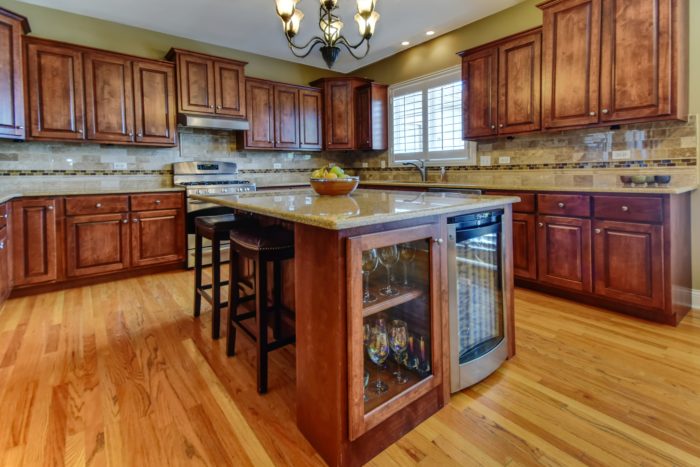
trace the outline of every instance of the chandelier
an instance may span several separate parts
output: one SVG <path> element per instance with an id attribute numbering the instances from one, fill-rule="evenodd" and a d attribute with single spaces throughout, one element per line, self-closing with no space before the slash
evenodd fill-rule
<path id="1" fill-rule="evenodd" d="M 355 59 L 361 59 L 368 54 L 370 47 L 369 41 L 373 34 L 380 14 L 375 11 L 376 0 L 356 0 L 357 6 L 357 12 L 354 17 L 358 25 L 361 39 L 357 44 L 351 44 L 341 33 L 343 23 L 338 16 L 333 13 L 338 7 L 338 0 L 320 0 L 319 25 L 322 35 L 314 37 L 302 46 L 296 44 L 292 41 L 299 31 L 300 24 L 305 14 L 295 7 L 299 0 L 276 0 L 276 10 L 283 23 L 284 33 L 291 51 L 296 57 L 303 58 L 307 57 L 317 45 L 321 45 L 320 49 L 322 56 L 328 67 L 332 68 L 339 55 L 341 50 L 339 46 L 343 46 Z M 364 52 L 355 52 L 364 45 Z"/>

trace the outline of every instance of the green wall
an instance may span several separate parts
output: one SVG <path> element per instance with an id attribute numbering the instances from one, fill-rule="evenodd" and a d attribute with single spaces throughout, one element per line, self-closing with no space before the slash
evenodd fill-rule
<path id="1" fill-rule="evenodd" d="M 162 59 L 171 47 L 175 47 L 249 62 L 246 68 L 246 75 L 256 77 L 304 85 L 320 77 L 336 75 L 330 71 L 236 50 L 120 24 L 19 2 L 15 0 L 1 0 L 0 6 L 9 10 L 23 15 L 28 18 L 32 31 L 31 35 L 82 45 L 149 58 Z"/>

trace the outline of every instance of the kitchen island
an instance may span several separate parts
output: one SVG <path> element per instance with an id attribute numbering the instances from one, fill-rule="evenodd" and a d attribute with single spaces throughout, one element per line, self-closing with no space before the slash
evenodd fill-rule
<path id="1" fill-rule="evenodd" d="M 238 211 L 292 223 L 295 236 L 295 252 L 293 274 L 296 321 L 296 384 L 297 426 L 329 465 L 362 465 L 442 407 L 450 395 L 450 352 L 448 300 L 448 219 L 462 214 L 495 211 L 503 216 L 502 255 L 498 263 L 505 272 L 502 282 L 504 318 L 500 326 L 509 338 L 507 352 L 510 357 L 514 356 L 511 237 L 511 205 L 520 199 L 515 197 L 367 190 L 359 190 L 348 197 L 320 197 L 307 188 L 216 197 L 196 195 L 195 199 L 230 207 Z M 388 340 L 392 348 L 391 355 L 376 344 Z"/>

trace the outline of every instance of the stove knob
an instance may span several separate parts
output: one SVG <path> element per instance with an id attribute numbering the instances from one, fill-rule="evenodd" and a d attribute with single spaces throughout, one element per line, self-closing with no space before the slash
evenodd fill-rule
<path id="1" fill-rule="evenodd" d="M 229 191 L 229 189 L 227 188 L 222 188 L 221 191 L 221 193 L 228 193 Z"/>

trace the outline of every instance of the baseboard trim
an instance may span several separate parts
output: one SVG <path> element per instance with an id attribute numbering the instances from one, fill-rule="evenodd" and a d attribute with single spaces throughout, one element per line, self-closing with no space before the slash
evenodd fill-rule
<path id="1" fill-rule="evenodd" d="M 691 289 L 692 304 L 691 307 L 696 310 L 700 310 L 700 290 L 698 289 Z"/>

